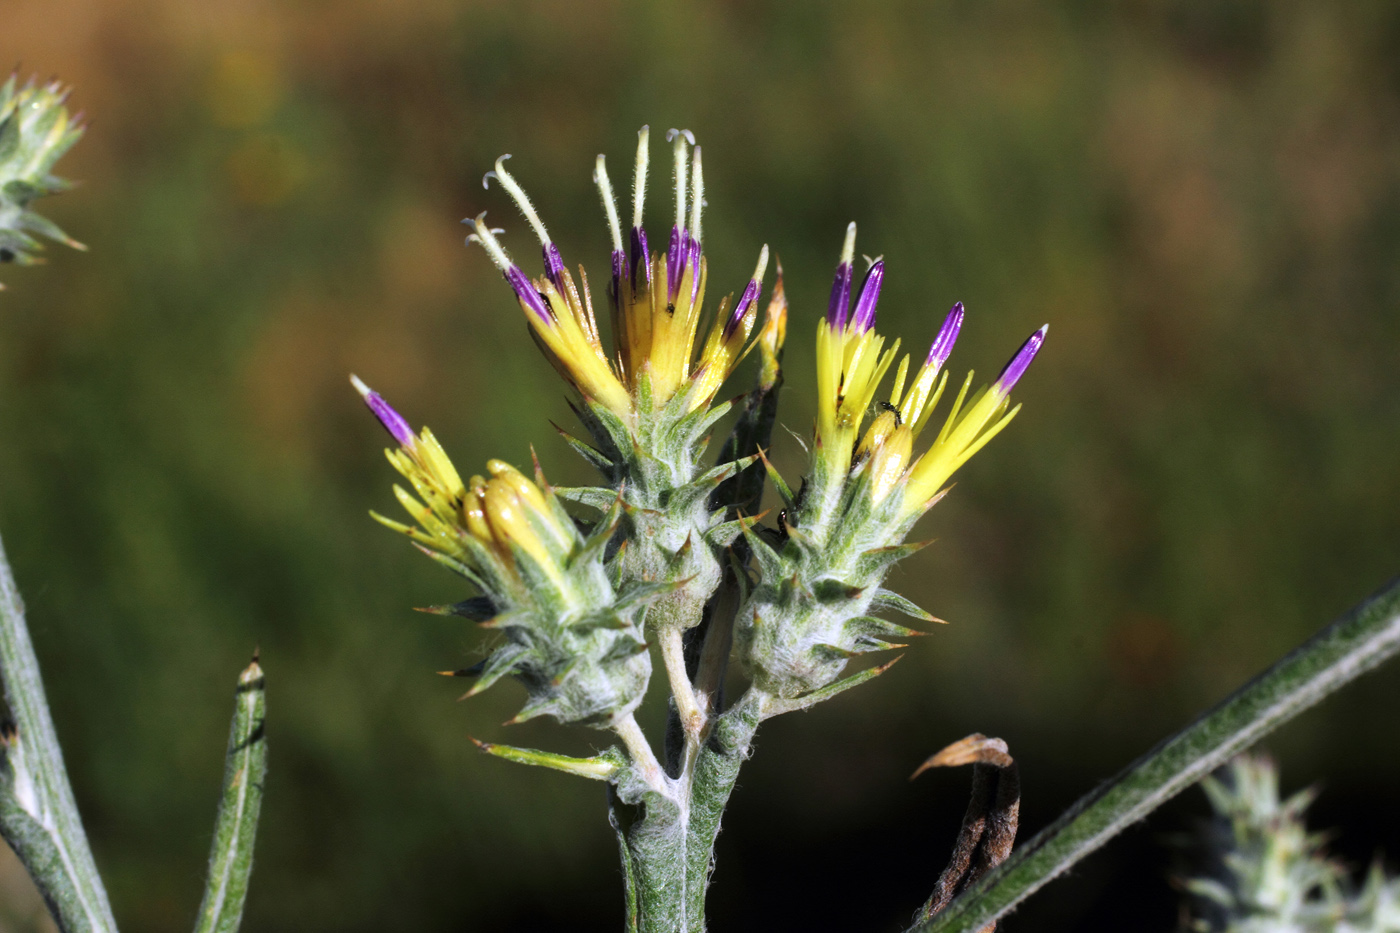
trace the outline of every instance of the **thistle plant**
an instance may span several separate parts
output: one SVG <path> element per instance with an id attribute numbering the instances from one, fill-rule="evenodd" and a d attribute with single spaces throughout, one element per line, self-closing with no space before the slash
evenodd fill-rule
<path id="1" fill-rule="evenodd" d="M 1217 774 L 1201 782 L 1215 814 L 1214 819 L 1202 827 L 1200 836 L 1209 861 L 1207 873 L 1184 881 L 1184 888 L 1193 896 L 1195 917 L 1189 929 L 1206 933 L 1397 933 L 1400 929 L 1400 880 L 1387 876 L 1379 860 L 1374 861 L 1360 890 L 1352 888 L 1346 867 L 1324 855 L 1325 834 L 1309 832 L 1303 815 L 1316 796 L 1315 789 L 1304 790 L 1285 800 L 1280 799 L 1278 772 L 1272 761 L 1259 755 L 1240 755 Z"/>
<path id="2" fill-rule="evenodd" d="M 36 254 L 42 250 L 41 236 L 81 250 L 86 247 L 67 235 L 55 224 L 31 209 L 30 205 L 38 198 L 68 190 L 70 183 L 50 173 L 53 166 L 82 136 L 84 127 L 81 115 L 71 117 L 65 105 L 69 91 L 56 81 L 39 86 L 31 79 L 22 86 L 17 84 L 18 74 L 12 74 L 0 88 L 0 261 L 27 265 L 40 261 Z"/>
<path id="3" fill-rule="evenodd" d="M 948 478 L 1016 416 L 1008 397 L 1044 341 L 1045 328 L 1034 333 L 992 384 L 972 392 L 972 373 L 961 382 L 930 445 L 915 453 L 949 383 L 945 368 L 965 316 L 961 303 L 951 309 L 917 368 L 874 328 L 885 262 L 872 259 L 853 301 L 855 225 L 848 227 L 826 316 L 817 322 L 817 425 L 797 493 L 765 456 L 775 420 L 788 311 L 780 267 L 762 326 L 756 326 L 770 251 L 761 247 L 755 269 L 738 290 L 706 309 L 709 268 L 703 245 L 704 190 L 701 151 L 689 131 L 670 131 L 675 211 L 666 248 L 652 253 L 643 222 L 649 169 L 649 131 L 638 138 L 630 229 L 625 234 L 603 155 L 594 173 L 612 241 L 607 291 L 612 341 L 606 350 L 586 270 L 571 273 L 528 196 L 500 158 L 484 180 L 505 190 L 540 241 L 544 274 L 532 278 L 515 263 L 483 213 L 470 221 L 469 243 L 480 245 L 513 290 L 532 337 L 568 385 L 587 438 L 565 438 L 602 476 L 599 486 L 552 489 L 536 461 L 533 481 L 499 459 L 465 483 L 428 429 L 419 432 L 357 377 L 352 381 L 397 445 L 388 459 L 414 490 L 394 489 L 413 525 L 375 516 L 471 583 L 477 595 L 436 611 L 475 619 L 502 637 L 481 664 L 448 673 L 477 678 L 470 695 L 508 675 L 523 684 L 528 698 L 516 721 L 543 714 L 611 731 L 620 743 L 588 759 L 482 742 L 482 749 L 500 757 L 606 781 L 626 877 L 629 928 L 644 931 L 702 931 L 704 902 L 721 814 L 761 721 L 812 705 L 880 674 L 891 662 L 843 676 L 851 657 L 895 647 L 921 631 L 876 616 L 891 609 L 927 622 L 934 617 L 880 585 L 893 564 L 922 546 L 903 543 L 916 522 L 943 494 Z M 651 675 L 650 645 L 656 646 L 669 683 L 671 727 L 659 754 L 634 717 Z M 757 348 L 760 371 L 714 464 L 705 462 L 712 430 L 736 405 L 715 399 L 739 362 Z M 748 672 L 748 689 L 727 704 L 724 687 L 731 658 Z M 758 513 L 767 476 L 784 504 L 775 522 Z"/>

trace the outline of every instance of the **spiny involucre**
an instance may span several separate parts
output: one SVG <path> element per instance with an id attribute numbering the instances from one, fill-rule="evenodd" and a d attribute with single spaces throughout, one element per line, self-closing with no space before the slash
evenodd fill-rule
<path id="1" fill-rule="evenodd" d="M 36 236 L 46 237 L 78 249 L 86 248 L 65 234 L 57 225 L 30 209 L 31 203 L 40 197 L 68 190 L 70 183 L 50 173 L 54 165 L 82 135 L 85 130 L 80 117 L 71 117 L 64 105 L 69 91 L 56 81 L 38 87 L 32 79 L 22 86 L 17 86 L 17 75 L 12 74 L 0 89 L 0 262 L 30 264 L 39 261 L 35 254 L 44 248 Z"/>
<path id="2" fill-rule="evenodd" d="M 1191 928 L 1204 933 L 1400 933 L 1400 880 L 1387 877 L 1379 861 L 1373 864 L 1360 890 L 1353 889 L 1344 867 L 1323 855 L 1326 833 L 1309 833 L 1303 815 L 1316 796 L 1312 788 L 1280 801 L 1277 770 L 1267 757 L 1242 755 L 1202 784 L 1216 815 L 1202 832 L 1211 863 L 1207 875 L 1186 880 L 1185 887 L 1195 898 L 1196 915 Z"/>

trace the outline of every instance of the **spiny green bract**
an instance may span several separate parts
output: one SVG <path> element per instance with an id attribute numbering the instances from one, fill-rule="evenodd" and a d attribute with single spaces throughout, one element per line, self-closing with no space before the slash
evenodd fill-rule
<path id="1" fill-rule="evenodd" d="M 806 489 L 791 503 L 780 532 L 745 530 L 760 578 L 738 615 L 736 634 L 740 654 L 760 689 L 790 700 L 837 680 L 850 657 L 900 646 L 899 641 L 924 633 L 872 616 L 874 612 L 893 610 L 929 622 L 933 618 L 906 599 L 879 586 L 893 564 L 922 548 L 924 544 L 899 544 L 917 517 L 901 516 L 901 496 L 894 494 L 877 503 L 872 498 L 869 471 L 861 467 L 845 481 L 832 507 L 824 506 L 824 477 L 811 476 Z"/>
<path id="2" fill-rule="evenodd" d="M 620 502 L 623 544 L 612 557 L 621 578 L 670 585 L 669 591 L 655 601 L 648 614 L 649 623 L 661 627 L 690 628 L 699 622 L 699 609 L 719 585 L 723 574 L 719 554 L 739 535 L 739 523 L 726 520 L 727 503 L 712 502 L 717 487 L 754 459 L 740 459 L 703 472 L 700 462 L 708 445 L 710 429 L 731 409 L 729 403 L 687 412 L 689 393 L 679 393 L 659 412 L 638 418 L 639 424 L 633 429 L 602 405 L 576 406 L 575 410 L 597 446 L 590 446 L 565 434 L 566 440 L 601 472 L 608 486 L 557 490 L 560 496 L 601 510 Z M 650 407 L 646 377 L 640 379 L 639 410 Z"/>
<path id="3" fill-rule="evenodd" d="M 28 208 L 36 198 L 67 190 L 71 183 L 50 174 L 53 165 L 83 135 L 84 127 L 69 115 L 64 105 L 68 92 L 55 81 L 38 88 L 32 81 L 17 89 L 17 78 L 13 73 L 0 89 L 0 261 L 30 264 L 36 261 L 35 253 L 44 248 L 36 236 L 43 236 L 79 249 L 85 248 L 64 233 L 57 225 Z"/>
<path id="4" fill-rule="evenodd" d="M 527 688 L 528 700 L 513 722 L 548 714 L 565 723 L 609 724 L 631 713 L 644 698 L 652 666 L 640 623 L 644 608 L 666 592 L 666 587 L 633 585 L 618 593 L 604 563 L 604 550 L 616 527 L 616 510 L 586 537 L 578 532 L 571 548 L 546 567 L 525 548 L 512 544 L 509 562 L 468 536 L 462 540 L 471 551 L 471 566 L 434 551 L 430 555 L 473 582 L 486 595 L 432 611 L 472 618 L 503 637 L 483 662 L 458 674 L 478 677 L 468 696 L 480 693 L 508 674 Z M 574 529 L 550 488 L 544 487 L 551 508 Z"/>

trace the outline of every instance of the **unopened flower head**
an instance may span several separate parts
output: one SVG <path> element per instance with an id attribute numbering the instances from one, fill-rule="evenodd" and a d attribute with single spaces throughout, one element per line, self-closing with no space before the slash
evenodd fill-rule
<path id="1" fill-rule="evenodd" d="M 673 156 L 675 213 L 664 251 L 650 253 L 643 221 L 651 148 L 648 128 L 639 132 L 631 228 L 625 237 L 605 157 L 598 156 L 593 176 L 601 196 L 611 241 L 609 293 L 615 345 L 607 350 L 601 341 L 588 276 L 580 266 L 577 282 L 566 268 L 558 248 L 523 189 L 499 159 L 485 181 L 496 180 L 511 197 L 542 245 L 544 274 L 533 279 L 512 260 L 500 241 L 501 230 L 487 226 L 484 214 L 467 221 L 474 229 L 467 241 L 480 244 L 511 285 L 542 348 L 558 370 L 587 399 L 630 421 L 651 414 L 638 408 L 643 395 L 654 411 L 681 394 L 688 412 L 707 406 L 751 345 L 750 341 L 769 251 L 763 246 L 754 274 L 734 302 L 732 295 L 720 301 L 711 317 L 703 312 L 709 270 L 702 246 L 704 187 L 701 151 L 690 132 L 673 130 L 666 135 Z M 700 328 L 709 317 L 707 337 L 700 339 Z"/>
<path id="2" fill-rule="evenodd" d="M 544 490 L 502 460 L 487 461 L 489 477 L 473 476 L 465 483 L 429 429 L 415 435 L 404 418 L 357 377 L 351 379 L 368 406 L 400 446 L 385 452 L 391 464 L 412 486 L 417 497 L 398 485 L 394 494 L 417 524 L 417 528 L 376 515 L 377 519 L 433 551 L 459 562 L 482 578 L 494 595 L 509 600 L 520 586 L 527 586 L 540 576 L 562 585 L 565 563 L 582 538 L 557 504 L 550 502 Z M 520 567 L 518 555 L 528 558 L 529 568 Z"/>

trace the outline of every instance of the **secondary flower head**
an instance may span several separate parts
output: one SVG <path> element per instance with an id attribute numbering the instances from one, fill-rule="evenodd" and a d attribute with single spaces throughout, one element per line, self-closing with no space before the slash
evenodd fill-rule
<path id="1" fill-rule="evenodd" d="M 673 154 L 676 210 L 665 251 L 650 253 L 643 218 L 649 163 L 649 131 L 645 126 L 639 134 L 635 167 L 632 224 L 625 238 L 604 156 L 598 156 L 594 173 L 611 235 L 610 285 L 614 345 L 609 351 L 601 341 L 588 278 L 581 266 L 576 283 L 527 195 L 499 159 L 484 181 L 496 180 L 506 190 L 542 244 L 544 275 L 532 279 L 511 259 L 499 240 L 500 230 L 490 228 L 482 215 L 466 222 L 474 229 L 467 241 L 481 244 L 513 289 L 539 344 L 558 371 L 589 401 L 601 405 L 629 422 L 662 408 L 679 395 L 686 413 L 709 405 L 722 384 L 748 350 L 769 252 L 763 247 L 753 276 L 734 302 L 732 295 L 720 301 L 711 316 L 703 311 L 709 267 L 702 247 L 703 171 L 701 151 L 690 132 L 673 130 L 666 135 Z M 700 328 L 709 319 L 707 335 L 700 341 Z"/>
<path id="2" fill-rule="evenodd" d="M 78 249 L 85 248 L 50 221 L 28 209 L 30 204 L 39 197 L 67 190 L 69 183 L 51 174 L 54 164 L 82 135 L 85 128 L 80 117 L 71 117 L 65 106 L 69 91 L 56 81 L 37 87 L 32 79 L 22 86 L 17 86 L 17 75 L 13 74 L 0 88 L 0 262 L 32 263 L 37 261 L 34 254 L 43 248 L 36 236 L 44 236 Z"/>
<path id="3" fill-rule="evenodd" d="M 544 580 L 553 584 L 567 603 L 570 589 L 565 584 L 565 569 L 570 556 L 583 539 L 551 495 L 502 460 L 487 461 L 488 478 L 473 476 L 466 484 L 428 427 L 415 436 L 404 417 L 355 376 L 351 381 L 399 447 L 385 451 L 390 463 L 412 486 L 418 498 L 396 484 L 395 495 L 417 524 L 417 528 L 376 515 L 377 520 L 405 534 L 430 551 L 462 565 L 491 595 L 510 602 L 518 598 L 521 590 Z"/>

